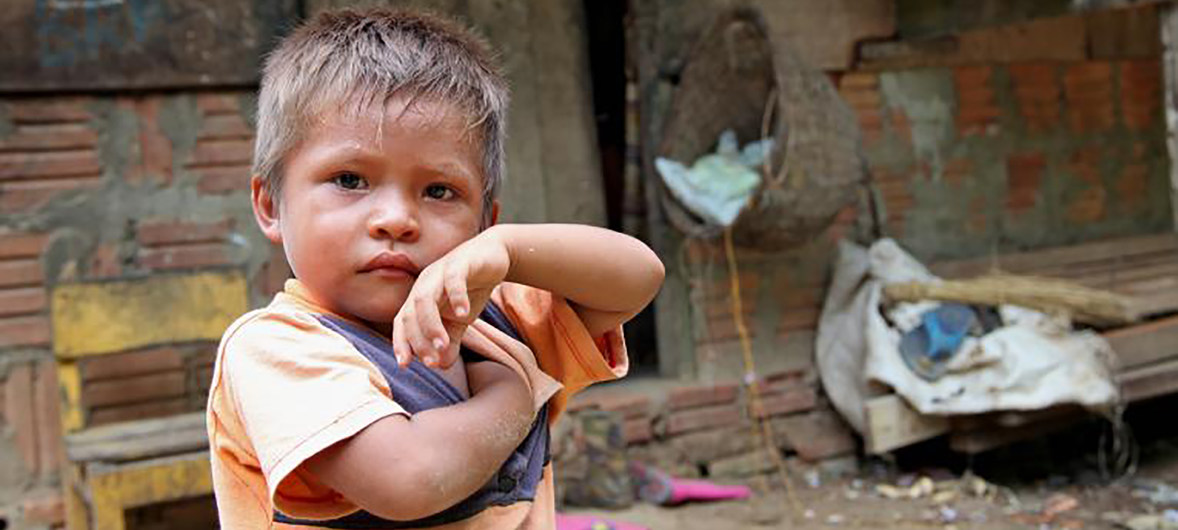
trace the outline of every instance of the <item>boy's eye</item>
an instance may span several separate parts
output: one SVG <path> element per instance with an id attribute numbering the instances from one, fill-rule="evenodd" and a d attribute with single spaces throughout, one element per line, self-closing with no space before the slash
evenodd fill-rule
<path id="1" fill-rule="evenodd" d="M 425 190 L 425 194 L 428 198 L 436 200 L 446 200 L 452 198 L 456 193 L 449 187 L 442 185 L 435 184 L 428 186 Z"/>
<path id="2" fill-rule="evenodd" d="M 333 177 L 332 182 L 341 188 L 349 190 L 355 190 L 365 188 L 367 183 L 362 177 L 353 173 L 343 173 Z"/>

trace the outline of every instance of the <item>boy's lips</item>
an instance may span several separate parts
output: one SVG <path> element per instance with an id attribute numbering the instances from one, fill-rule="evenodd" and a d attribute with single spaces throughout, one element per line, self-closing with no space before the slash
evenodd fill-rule
<path id="1" fill-rule="evenodd" d="M 370 272 L 378 272 L 384 274 L 405 275 L 416 278 L 421 270 L 415 263 L 404 254 L 388 252 L 382 252 L 367 262 L 359 271 L 363 273 Z"/>

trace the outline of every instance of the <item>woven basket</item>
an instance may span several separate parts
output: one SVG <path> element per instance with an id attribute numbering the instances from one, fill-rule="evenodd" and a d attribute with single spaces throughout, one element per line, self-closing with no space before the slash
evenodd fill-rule
<path id="1" fill-rule="evenodd" d="M 658 155 L 688 164 L 712 150 L 721 131 L 733 128 L 742 145 L 771 133 L 776 143 L 768 170 L 751 204 L 740 214 L 733 227 L 734 239 L 740 246 L 770 251 L 790 248 L 814 238 L 830 225 L 837 213 L 854 200 L 856 184 L 862 180 L 864 168 L 860 150 L 860 133 L 854 115 L 838 95 L 825 75 L 805 65 L 785 43 L 770 41 L 762 16 L 753 9 L 743 8 L 726 13 L 705 31 L 690 53 L 674 94 Z M 663 186 L 662 203 L 671 223 L 688 236 L 709 239 L 720 235 L 723 228 L 706 223 L 679 204 Z"/>

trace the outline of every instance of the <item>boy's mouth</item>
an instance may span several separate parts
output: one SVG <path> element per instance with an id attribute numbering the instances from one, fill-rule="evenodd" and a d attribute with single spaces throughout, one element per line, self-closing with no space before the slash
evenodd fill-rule
<path id="1" fill-rule="evenodd" d="M 419 275 L 420 269 L 415 263 L 404 254 L 388 252 L 382 252 L 366 263 L 359 271 L 363 273 L 374 272 L 384 275 L 394 275 L 398 276 L 403 275 L 415 278 Z"/>

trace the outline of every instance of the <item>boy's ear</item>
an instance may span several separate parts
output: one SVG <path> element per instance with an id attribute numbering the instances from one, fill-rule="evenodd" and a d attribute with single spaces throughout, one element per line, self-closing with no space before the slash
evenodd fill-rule
<path id="1" fill-rule="evenodd" d="M 251 192 L 251 200 L 256 221 L 263 234 L 271 241 L 280 244 L 282 240 L 277 205 L 266 189 L 265 183 L 260 175 L 253 175 L 250 182 Z"/>
<path id="2" fill-rule="evenodd" d="M 491 207 L 492 209 L 489 226 L 493 226 L 497 224 L 500 211 L 500 204 L 497 199 L 492 201 Z"/>

